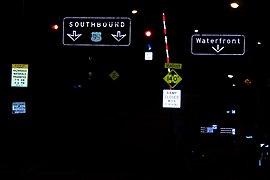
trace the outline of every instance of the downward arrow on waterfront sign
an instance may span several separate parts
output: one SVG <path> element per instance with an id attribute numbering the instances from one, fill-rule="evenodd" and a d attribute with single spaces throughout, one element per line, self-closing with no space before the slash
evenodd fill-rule
<path id="1" fill-rule="evenodd" d="M 219 44 L 218 44 L 216 48 L 212 46 L 212 50 L 213 48 L 217 53 L 221 52 L 222 49 L 223 51 L 224 47 L 225 46 L 220 47 Z"/>

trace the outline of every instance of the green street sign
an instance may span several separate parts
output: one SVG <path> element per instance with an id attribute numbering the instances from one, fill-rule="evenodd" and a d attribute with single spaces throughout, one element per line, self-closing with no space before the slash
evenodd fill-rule
<path id="1" fill-rule="evenodd" d="M 176 71 L 172 69 L 163 79 L 166 81 L 171 88 L 174 88 L 182 79 L 177 73 Z"/>

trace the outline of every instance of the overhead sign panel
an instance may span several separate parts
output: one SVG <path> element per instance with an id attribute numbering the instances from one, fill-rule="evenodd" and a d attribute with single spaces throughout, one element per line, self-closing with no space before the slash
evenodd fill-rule
<path id="1" fill-rule="evenodd" d="M 244 55 L 245 53 L 245 36 L 236 34 L 237 35 L 229 34 L 196 34 L 191 36 L 191 53 L 194 55 Z"/>
<path id="2" fill-rule="evenodd" d="M 63 20 L 63 34 L 62 39 L 63 45 L 70 46 L 129 46 L 131 41 L 131 19 L 127 17 L 65 17 Z"/>

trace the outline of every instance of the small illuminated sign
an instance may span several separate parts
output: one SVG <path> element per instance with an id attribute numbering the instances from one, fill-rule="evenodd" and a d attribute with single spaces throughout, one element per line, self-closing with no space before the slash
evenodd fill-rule
<path id="1" fill-rule="evenodd" d="M 235 135 L 236 133 L 236 129 L 234 128 L 221 127 L 220 130 L 220 134 L 228 134 Z"/>
<path id="2" fill-rule="evenodd" d="M 112 71 L 109 76 L 114 80 L 115 80 L 120 76 L 116 71 Z"/>
<path id="3" fill-rule="evenodd" d="M 177 69 L 182 69 L 182 64 L 178 63 L 165 63 L 164 68 L 168 68 Z"/>
<path id="4" fill-rule="evenodd" d="M 212 125 L 213 130 L 214 129 L 217 129 L 218 126 L 216 125 Z"/>
<path id="5" fill-rule="evenodd" d="M 167 89 L 163 90 L 163 108 L 180 108 L 181 106 L 181 90 L 165 90 Z"/>
<path id="6" fill-rule="evenodd" d="M 153 60 L 153 52 L 145 52 L 145 60 Z"/>
<path id="7" fill-rule="evenodd" d="M 11 81 L 11 87 L 27 87 L 28 85 L 28 64 L 12 64 L 12 68 Z"/>
<path id="8" fill-rule="evenodd" d="M 191 38 L 191 53 L 194 55 L 244 55 L 245 53 L 245 37 L 244 35 L 232 34 L 193 34 Z"/>
<path id="9" fill-rule="evenodd" d="M 129 46 L 131 41 L 131 19 L 127 17 L 65 17 L 63 20 L 63 30 L 62 41 L 63 45 L 68 46 Z"/>
<path id="10" fill-rule="evenodd" d="M 200 133 L 212 134 L 216 132 L 218 128 L 218 126 L 217 125 L 214 125 L 210 126 L 206 127 L 208 126 L 202 126 L 200 129 Z"/>
<path id="11" fill-rule="evenodd" d="M 13 102 L 12 105 L 12 114 L 22 114 L 26 113 L 26 103 L 24 102 Z"/>

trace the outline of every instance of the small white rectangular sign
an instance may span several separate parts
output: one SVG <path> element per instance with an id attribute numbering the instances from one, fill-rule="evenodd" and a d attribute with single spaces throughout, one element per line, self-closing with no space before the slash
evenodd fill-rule
<path id="1" fill-rule="evenodd" d="M 163 108 L 180 108 L 181 106 L 181 90 L 174 90 L 164 89 L 163 92 Z"/>
<path id="2" fill-rule="evenodd" d="M 145 60 L 153 60 L 153 52 L 145 52 Z"/>
<path id="3" fill-rule="evenodd" d="M 28 86 L 27 82 L 28 84 L 28 64 L 12 64 L 11 81 L 11 87 L 26 87 Z"/>

